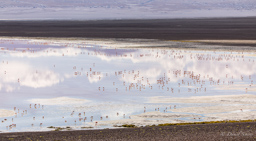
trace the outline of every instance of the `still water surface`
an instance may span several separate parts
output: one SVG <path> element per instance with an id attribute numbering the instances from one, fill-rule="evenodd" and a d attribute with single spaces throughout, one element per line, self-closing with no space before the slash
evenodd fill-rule
<path id="1" fill-rule="evenodd" d="M 110 120 L 129 119 L 129 116 L 157 110 L 164 112 L 165 107 L 174 106 L 174 104 L 177 108 L 193 106 L 190 104 L 166 103 L 149 103 L 148 98 L 159 96 L 180 97 L 201 96 L 224 95 L 255 94 L 255 88 L 253 84 L 256 79 L 256 52 L 199 50 L 181 49 L 141 48 L 126 48 L 120 49 L 109 46 L 102 46 L 90 44 L 85 41 L 82 43 L 66 43 L 49 41 L 21 40 L 13 40 L 1 39 L 0 44 L 0 109 L 12 110 L 16 107 L 17 116 L 5 117 L 1 117 L 0 131 L 4 132 L 8 131 L 12 132 L 23 131 L 49 130 L 48 126 L 65 127 L 69 126 L 75 129 L 92 126 L 96 121 L 105 120 Z M 113 127 L 113 125 L 108 125 L 104 126 L 93 126 L 94 129 L 101 128 Z M 15 123 L 17 127 L 9 129 L 5 127 Z M 179 120 L 188 120 L 190 119 L 179 118 Z"/>

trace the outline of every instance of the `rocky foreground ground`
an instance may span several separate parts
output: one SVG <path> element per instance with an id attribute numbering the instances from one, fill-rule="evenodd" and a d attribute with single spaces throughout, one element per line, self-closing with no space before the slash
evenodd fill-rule
<path id="1" fill-rule="evenodd" d="M 33 132 L 11 133 L 0 133 L 0 140 L 3 141 L 11 140 L 20 141 L 34 141 L 38 140 L 43 141 L 50 141 L 54 140 L 65 141 L 75 141 L 94 140 L 115 141 L 122 140 L 126 141 L 131 140 L 135 141 L 136 140 L 155 141 L 155 140 L 159 141 L 182 140 L 208 141 L 227 140 L 246 140 L 244 141 L 252 140 L 256 140 L 256 122 L 239 122 L 237 123 L 226 123 L 204 124 L 185 125 L 167 126 L 161 126 L 147 127 L 133 128 L 111 129 L 94 130 L 72 131 L 61 131 L 39 132 Z"/>

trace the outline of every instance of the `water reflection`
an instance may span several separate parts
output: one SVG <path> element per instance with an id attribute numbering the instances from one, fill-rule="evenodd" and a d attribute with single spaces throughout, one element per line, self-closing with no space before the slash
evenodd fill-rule
<path id="1" fill-rule="evenodd" d="M 256 77 L 255 52 L 200 51 L 200 50 L 150 48 L 140 49 L 135 48 L 131 49 L 117 49 L 106 46 L 94 45 L 86 42 L 80 43 L 50 42 L 30 40 L 7 40 L 1 39 L 0 62 L 0 82 L 1 100 L 0 109 L 7 109 L 11 110 L 15 107 L 19 107 L 21 111 L 17 112 L 15 122 L 21 125 L 10 131 L 31 130 L 31 124 L 38 125 L 32 129 L 39 130 L 48 130 L 46 126 L 61 126 L 86 125 L 91 126 L 93 121 L 100 120 L 104 117 L 108 116 L 110 118 L 102 120 L 127 119 L 132 115 L 155 110 L 160 107 L 160 111 L 167 112 L 167 108 L 173 103 L 167 104 L 158 103 L 156 104 L 147 104 L 147 98 L 155 96 L 166 96 L 179 97 L 242 94 L 255 94 L 255 87 L 252 82 Z M 30 104 L 38 104 L 40 103 L 46 106 L 44 110 L 36 105 L 35 109 L 29 107 Z M 41 119 L 37 121 L 31 120 L 34 116 L 39 117 L 45 116 L 50 120 Z M 79 102 L 79 99 L 86 101 L 86 107 L 84 102 Z M 0 130 L 5 130 L 5 126 L 1 126 Z M 189 105 L 184 104 L 179 107 L 185 107 Z M 78 113 L 86 113 L 83 117 Z M 44 126 L 38 126 L 42 121 Z M 90 120 L 88 116 L 95 116 Z M 73 115 L 74 110 L 78 117 Z M 21 112 L 28 110 L 30 113 Z M 239 87 L 233 87 L 239 84 Z M 117 113 L 122 116 L 116 116 Z M 87 114 L 87 120 L 84 119 Z M 10 124 L 6 121 L 6 125 Z"/>

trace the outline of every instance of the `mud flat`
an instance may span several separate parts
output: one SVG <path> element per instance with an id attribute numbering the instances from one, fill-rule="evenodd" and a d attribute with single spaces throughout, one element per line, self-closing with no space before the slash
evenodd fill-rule
<path id="1" fill-rule="evenodd" d="M 158 97 L 153 97 L 149 99 L 149 103 L 205 103 L 212 104 L 211 106 L 189 107 L 173 109 L 170 111 L 177 113 L 184 113 L 199 114 L 203 114 L 204 117 L 202 119 L 205 121 L 211 121 L 232 120 L 243 120 L 256 119 L 256 96 L 254 95 L 245 94 L 243 95 L 234 95 L 212 96 L 202 96 L 183 98 Z"/>
<path id="2" fill-rule="evenodd" d="M 108 121 L 98 121 L 97 125 L 101 126 L 108 125 L 118 126 L 127 125 L 143 126 L 149 126 L 161 124 L 170 123 L 183 123 L 187 121 L 180 120 L 177 118 L 192 118 L 196 117 L 197 118 L 202 116 L 198 115 L 189 114 L 171 113 L 164 113 L 157 111 L 153 111 L 155 112 L 147 112 L 142 114 L 136 115 L 131 115 L 130 117 L 131 119 L 112 120 Z M 94 123 L 90 123 L 87 125 L 91 126 L 94 126 Z"/>
<path id="3" fill-rule="evenodd" d="M 244 94 L 242 95 L 230 95 L 212 96 L 194 96 L 186 98 L 182 98 L 166 97 L 161 96 L 159 97 L 153 97 L 149 98 L 148 104 L 149 103 L 211 103 L 228 104 L 256 104 L 256 96 L 254 95 L 248 94 Z"/>
<path id="4" fill-rule="evenodd" d="M 109 121 L 98 121 L 98 126 L 110 125 L 119 126 L 126 125 L 145 126 L 149 126 L 168 123 L 181 123 L 200 122 L 205 121 L 207 122 L 212 121 L 235 120 L 252 120 L 256 119 L 256 95 L 245 94 L 243 95 L 234 95 L 212 96 L 199 96 L 184 98 L 155 97 L 149 98 L 149 103 L 169 103 L 173 105 L 173 103 L 184 103 L 182 104 L 188 103 L 195 104 L 195 107 L 183 107 L 179 108 L 179 107 L 175 108 L 173 107 L 166 109 L 166 112 L 172 112 L 170 113 L 165 113 L 157 111 L 149 112 L 144 113 L 136 115 L 132 115 L 129 117 L 130 119 L 113 120 Z M 208 106 L 200 106 L 200 104 L 211 104 Z M 94 126 L 95 123 L 89 123 L 89 126 Z"/>
<path id="5" fill-rule="evenodd" d="M 198 105 L 194 107 L 188 107 L 176 108 L 172 107 L 171 109 L 166 109 L 166 111 L 170 111 L 173 113 L 165 113 L 157 111 L 151 112 L 147 112 L 142 114 L 136 115 L 131 115 L 129 119 L 116 120 L 106 121 L 98 121 L 98 125 L 102 126 L 107 125 L 116 125 L 118 126 L 126 124 L 130 125 L 141 126 L 155 125 L 167 123 L 186 123 L 191 122 L 211 121 L 234 120 L 252 120 L 256 119 L 256 95 L 245 94 L 243 95 L 235 95 L 213 96 L 200 96 L 184 98 L 179 98 L 157 97 L 153 97 L 149 99 L 149 103 L 194 103 Z M 203 103 L 212 104 L 209 106 L 197 106 L 201 104 L 199 103 Z M 90 126 L 94 126 L 94 123 L 90 123 Z"/>

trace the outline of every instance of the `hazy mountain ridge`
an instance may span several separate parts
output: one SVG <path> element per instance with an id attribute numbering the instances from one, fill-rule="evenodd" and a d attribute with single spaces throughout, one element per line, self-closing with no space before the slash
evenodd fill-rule
<path id="1" fill-rule="evenodd" d="M 202 17 L 232 17 L 236 16 L 240 17 L 249 16 L 256 16 L 256 0 L 217 0 L 213 1 L 209 0 L 179 0 L 181 1 L 173 0 L 106 0 L 38 0 L 0 0 L 0 19 L 69 19 L 136 19 L 167 18 Z"/>
<path id="2" fill-rule="evenodd" d="M 209 9 L 207 10 L 216 9 L 228 9 L 243 10 L 247 10 L 256 9 L 256 1 L 254 0 L 217 0 L 213 1 L 207 0 L 179 0 L 181 1 L 173 0 L 106 0 L 52 0 L 0 0 L 0 8 L 16 7 L 39 8 L 66 8 L 70 7 L 103 8 L 131 8 L 135 6 L 145 8 L 157 10 L 170 10 L 195 9 Z"/>

